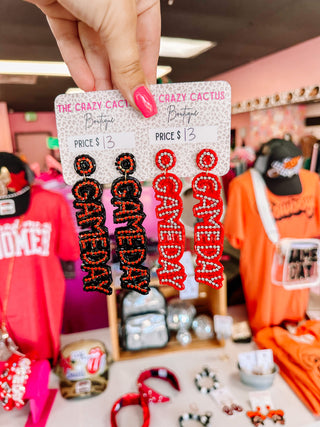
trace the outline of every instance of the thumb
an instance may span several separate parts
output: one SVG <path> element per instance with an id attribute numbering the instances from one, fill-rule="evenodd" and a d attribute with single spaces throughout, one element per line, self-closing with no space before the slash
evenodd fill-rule
<path id="1" fill-rule="evenodd" d="M 133 107 L 140 110 L 145 117 L 151 117 L 157 113 L 157 109 L 155 101 L 149 89 L 145 75 L 142 69 L 139 57 L 139 51 L 136 36 L 137 17 L 136 4 L 136 0 L 118 0 L 109 2 L 109 7 L 101 24 L 99 32 L 102 43 L 106 48 L 108 55 L 111 70 L 112 80 L 123 95 Z"/>

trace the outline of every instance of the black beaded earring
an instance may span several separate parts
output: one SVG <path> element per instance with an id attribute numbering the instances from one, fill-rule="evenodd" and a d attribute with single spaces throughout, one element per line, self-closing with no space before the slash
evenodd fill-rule
<path id="1" fill-rule="evenodd" d="M 103 189 L 99 182 L 92 178 L 87 177 L 93 174 L 96 168 L 95 160 L 90 155 L 80 155 L 75 158 L 74 165 L 76 173 L 84 178 L 84 179 L 75 183 L 72 190 L 75 199 L 73 203 L 74 208 L 78 210 L 76 214 L 77 223 L 79 227 L 87 230 L 79 232 L 80 257 L 82 261 L 81 269 L 88 273 L 83 279 L 84 291 L 98 291 L 109 295 L 113 292 L 111 286 L 112 280 L 111 268 L 107 264 L 110 257 L 110 243 L 108 230 L 105 226 L 105 209 L 101 200 Z"/>
<path id="2" fill-rule="evenodd" d="M 143 205 L 140 200 L 142 190 L 140 182 L 135 177 L 130 176 L 136 170 L 136 164 L 134 156 L 130 153 L 123 153 L 117 157 L 115 164 L 117 169 L 122 175 L 113 181 L 111 189 L 112 197 L 111 202 L 115 208 L 113 215 L 114 224 L 127 223 L 126 226 L 115 228 L 116 251 L 120 262 L 120 268 L 123 272 L 120 280 L 122 289 L 134 290 L 142 294 L 149 293 L 150 272 L 148 268 L 142 265 L 146 258 L 146 236 L 144 227 L 141 225 L 146 215 L 143 211 Z"/>

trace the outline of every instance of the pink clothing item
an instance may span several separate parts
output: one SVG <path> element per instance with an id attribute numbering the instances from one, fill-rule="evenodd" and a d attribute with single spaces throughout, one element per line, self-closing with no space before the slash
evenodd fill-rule
<path id="1" fill-rule="evenodd" d="M 49 407 L 49 411 L 45 408 L 48 407 L 48 400 L 50 395 L 49 386 L 50 365 L 47 360 L 41 360 L 34 362 L 32 367 L 30 375 L 26 385 L 26 391 L 24 397 L 25 400 L 29 400 L 30 404 L 30 412 L 31 417 L 29 416 L 30 421 L 30 425 L 36 425 L 40 427 L 40 420 L 43 419 L 44 423 L 41 425 L 45 426 L 46 421 L 49 415 L 51 407 Z"/>
<path id="2" fill-rule="evenodd" d="M 75 260 L 79 258 L 79 247 L 76 231 L 69 207 L 65 199 L 59 194 L 45 190 L 38 186 L 33 186 L 31 193 L 31 199 L 29 209 L 25 214 L 19 230 L 19 217 L 0 219 L 0 297 L 1 301 L 0 316 L 2 321 L 2 308 L 5 295 L 6 281 L 12 256 L 15 257 L 7 310 L 7 327 L 10 334 L 22 352 L 27 353 L 36 350 L 40 359 L 51 359 L 56 360 L 59 348 L 65 290 L 65 281 L 60 260 Z"/>
<path id="3" fill-rule="evenodd" d="M 34 400 L 30 400 L 30 413 L 26 423 L 24 427 L 44 427 L 47 425 L 47 421 L 51 412 L 52 406 L 53 406 L 58 389 L 48 389 L 45 397 L 41 397 L 42 400 L 40 410 L 39 407 L 39 402 Z M 41 410 L 41 412 L 38 411 Z"/>

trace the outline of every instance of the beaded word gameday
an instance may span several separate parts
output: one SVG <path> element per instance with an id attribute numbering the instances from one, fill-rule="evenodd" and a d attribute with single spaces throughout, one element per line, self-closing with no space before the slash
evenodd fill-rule
<path id="1" fill-rule="evenodd" d="M 83 230 L 79 234 L 83 270 L 87 272 L 84 282 L 85 291 L 96 290 L 108 294 L 112 292 L 112 278 L 110 266 L 110 242 L 108 230 L 105 224 L 113 208 L 113 223 L 124 225 L 115 229 L 116 250 L 122 273 L 120 281 L 122 287 L 145 294 L 149 291 L 150 271 L 143 263 L 147 255 L 147 236 L 142 224 L 145 217 L 143 209 L 143 187 L 140 182 L 147 181 L 152 183 L 158 204 L 155 208 L 158 221 L 158 233 L 159 267 L 157 272 L 160 284 L 173 286 L 177 290 L 184 290 L 186 275 L 181 259 L 185 248 L 185 232 L 181 217 L 183 206 L 181 195 L 184 178 L 192 179 L 193 197 L 198 200 L 192 212 L 197 222 L 194 233 L 196 260 L 195 279 L 215 288 L 222 286 L 223 268 L 219 261 L 222 251 L 223 231 L 220 220 L 223 209 L 220 193 L 221 187 L 218 177 L 229 171 L 230 153 L 231 90 L 226 81 L 199 82 L 153 85 L 151 91 L 156 101 L 158 112 L 155 116 L 147 119 L 129 105 L 118 90 L 58 95 L 55 101 L 55 109 L 61 160 L 65 182 L 72 186 L 78 226 Z M 102 185 L 111 185 L 113 207 L 104 207 L 101 201 Z"/>

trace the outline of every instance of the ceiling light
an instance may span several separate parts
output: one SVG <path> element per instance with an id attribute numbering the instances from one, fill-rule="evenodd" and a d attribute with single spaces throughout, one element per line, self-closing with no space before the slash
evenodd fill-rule
<path id="1" fill-rule="evenodd" d="M 161 78 L 168 74 L 172 71 L 172 67 L 170 66 L 157 66 L 157 79 L 160 78 Z M 80 93 L 84 92 L 84 91 L 77 87 L 71 87 L 67 89 L 65 93 L 67 94 L 76 93 Z"/>
<path id="2" fill-rule="evenodd" d="M 70 75 L 68 68 L 64 62 L 58 62 L 26 61 L 18 61 L 4 60 L 0 60 L 0 74 L 26 75 L 51 76 L 65 77 L 69 77 Z"/>
<path id="3" fill-rule="evenodd" d="M 170 66 L 157 66 L 157 78 L 161 78 L 168 74 L 172 71 L 172 67 Z"/>
<path id="4" fill-rule="evenodd" d="M 160 48 L 160 56 L 165 57 L 186 58 L 190 58 L 195 57 L 208 50 L 216 46 L 218 44 L 215 42 L 203 40 L 189 39 L 179 38 L 165 37 L 161 37 Z"/>
<path id="5" fill-rule="evenodd" d="M 37 80 L 37 76 L 33 75 L 14 75 L 0 74 L 0 84 L 21 84 L 32 85 L 36 84 Z"/>
<path id="6" fill-rule="evenodd" d="M 68 94 L 78 93 L 82 93 L 85 92 L 81 89 L 77 87 L 71 87 L 67 89 L 65 93 Z"/>
<path id="7" fill-rule="evenodd" d="M 70 73 L 67 66 L 64 62 L 25 61 L 5 60 L 0 60 L 0 75 L 25 75 L 32 76 L 30 75 L 45 76 L 70 77 Z M 157 66 L 157 78 L 160 78 L 172 71 L 172 68 L 169 66 Z"/>

